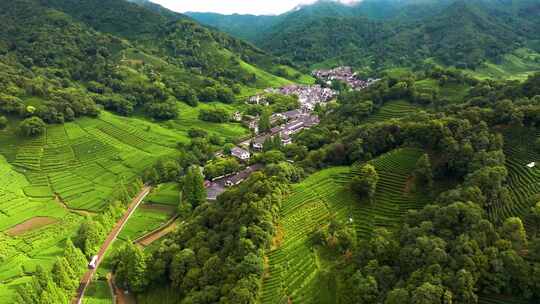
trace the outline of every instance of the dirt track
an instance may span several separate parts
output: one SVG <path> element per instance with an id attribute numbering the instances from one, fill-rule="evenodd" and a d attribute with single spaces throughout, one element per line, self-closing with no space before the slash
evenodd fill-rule
<path id="1" fill-rule="evenodd" d="M 112 231 L 111 231 L 102 245 L 98 253 L 98 258 L 95 269 L 89 269 L 82 277 L 76 297 L 72 301 L 73 304 L 81 304 L 86 289 L 90 283 L 94 274 L 97 270 L 107 250 L 117 237 L 123 228 L 125 224 L 136 209 L 148 194 L 152 188 L 149 186 L 144 186 L 136 197 L 132 201 L 123 217 L 118 221 Z"/>

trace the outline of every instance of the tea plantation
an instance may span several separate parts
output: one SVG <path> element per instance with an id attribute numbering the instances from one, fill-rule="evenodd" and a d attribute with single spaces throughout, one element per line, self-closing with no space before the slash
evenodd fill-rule
<path id="1" fill-rule="evenodd" d="M 331 263 L 320 250 L 312 246 L 310 236 L 322 225 L 326 225 L 332 216 L 343 222 L 354 226 L 359 238 L 368 238 L 376 227 L 396 228 L 400 221 L 401 217 L 407 210 L 420 208 L 427 202 L 427 198 L 410 193 L 407 188 L 407 183 L 418 159 L 423 154 L 421 150 L 405 148 L 393 151 L 370 162 L 375 166 L 380 177 L 376 194 L 375 202 L 371 204 L 363 199 L 359 199 L 348 187 L 348 182 L 357 172 L 348 167 L 335 167 L 318 172 L 296 185 L 290 195 L 283 203 L 280 226 L 275 246 L 267 255 L 268 261 L 268 269 L 263 282 L 262 303 L 277 303 L 286 296 L 296 303 L 333 303 L 332 287 L 327 284 L 324 272 L 325 264 Z"/>
<path id="2" fill-rule="evenodd" d="M 198 111 L 203 108 L 221 105 L 202 105 L 196 108 L 186 109 L 180 105 L 180 118 L 166 123 L 156 123 L 140 118 L 124 118 L 103 111 L 97 119 L 84 118 L 62 125 L 49 125 L 43 135 L 28 140 L 17 135 L 13 124 L 0 134 L 0 303 L 8 303 L 13 300 L 16 286 L 25 282 L 38 264 L 50 268 L 56 257 L 62 254 L 65 240 L 74 235 L 85 216 L 96 214 L 114 200 L 119 188 L 133 181 L 145 169 L 161 157 L 175 154 L 178 142 L 188 142 L 187 130 L 193 125 L 226 139 L 233 139 L 249 132 L 238 124 L 223 124 L 203 123 L 198 120 Z M 158 193 L 160 203 L 167 202 L 170 206 L 140 208 L 130 221 L 119 239 L 133 239 L 158 227 L 173 215 L 179 197 L 170 202 L 171 195 L 171 189 L 161 197 Z M 232 111 L 234 106 L 223 106 Z"/>
<path id="3" fill-rule="evenodd" d="M 536 166 L 532 168 L 527 167 L 527 164 L 534 162 L 539 163 L 540 159 L 540 153 L 533 144 L 540 134 L 521 128 L 513 128 L 504 131 L 505 139 L 504 151 L 506 156 L 506 165 L 508 172 L 508 183 L 512 199 L 512 204 L 501 206 L 493 206 L 489 209 L 492 219 L 499 220 L 514 216 L 519 216 L 525 219 L 526 228 L 529 228 L 526 215 L 529 213 L 531 207 L 535 205 L 538 200 L 540 192 L 540 168 Z"/>

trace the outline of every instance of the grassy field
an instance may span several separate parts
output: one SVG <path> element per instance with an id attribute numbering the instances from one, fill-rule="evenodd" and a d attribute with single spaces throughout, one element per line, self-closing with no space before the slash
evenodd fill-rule
<path id="1" fill-rule="evenodd" d="M 174 214 L 176 209 L 174 207 L 166 205 L 143 205 L 139 208 L 138 208 L 126 224 L 119 236 L 119 239 L 125 241 L 130 240 L 134 240 L 160 227 L 164 223 L 171 219 Z"/>
<path id="2" fill-rule="evenodd" d="M 283 202 L 277 240 L 273 249 L 267 253 L 268 269 L 263 281 L 263 288 L 261 298 L 261 303 L 278 303 L 283 299 L 289 297 L 295 303 L 333 303 L 335 298 L 333 294 L 332 279 L 327 277 L 324 271 L 332 261 L 324 251 L 313 247 L 309 237 L 322 225 L 327 224 L 331 216 L 345 223 L 350 223 L 356 230 L 359 238 L 368 238 L 376 227 L 387 227 L 393 230 L 401 221 L 402 216 L 407 210 L 421 208 L 428 199 L 406 191 L 409 175 L 423 151 L 413 149 L 399 149 L 371 161 L 376 168 L 380 176 L 375 202 L 371 204 L 353 194 L 346 185 L 356 172 L 347 167 L 337 167 L 324 170 L 314 174 L 299 184 L 294 185 L 292 193 Z"/>
<path id="3" fill-rule="evenodd" d="M 241 60 L 240 65 L 245 71 L 252 73 L 256 75 L 256 82 L 255 86 L 259 88 L 272 87 L 278 87 L 294 83 L 287 79 L 280 77 L 276 76 L 247 63 Z"/>

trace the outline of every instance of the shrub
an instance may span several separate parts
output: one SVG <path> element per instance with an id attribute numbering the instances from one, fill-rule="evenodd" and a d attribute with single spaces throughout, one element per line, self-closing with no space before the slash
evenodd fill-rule
<path id="1" fill-rule="evenodd" d="M 228 121 L 230 120 L 230 116 L 228 112 L 222 109 L 214 108 L 215 109 L 201 110 L 199 114 L 199 118 L 204 121 L 219 123 L 223 123 Z"/>
<path id="2" fill-rule="evenodd" d="M 24 120 L 20 123 L 19 128 L 20 132 L 24 135 L 29 137 L 36 136 L 43 134 L 44 131 L 46 126 L 42 119 L 41 119 L 37 117 L 32 117 Z"/>
<path id="3" fill-rule="evenodd" d="M 7 118 L 4 116 L 0 116 L 0 130 L 5 128 L 7 126 L 8 122 Z"/>

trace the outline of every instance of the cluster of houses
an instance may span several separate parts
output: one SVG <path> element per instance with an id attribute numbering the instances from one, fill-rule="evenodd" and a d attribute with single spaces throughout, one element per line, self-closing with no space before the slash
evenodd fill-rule
<path id="1" fill-rule="evenodd" d="M 318 116 L 300 110 L 296 110 L 283 113 L 275 114 L 285 118 L 286 122 L 273 128 L 267 133 L 259 135 L 249 141 L 249 143 L 254 150 L 261 151 L 263 148 L 264 143 L 267 139 L 279 136 L 283 145 L 287 145 L 292 143 L 292 136 L 301 131 L 312 127 L 320 123 Z"/>
<path id="2" fill-rule="evenodd" d="M 325 82 L 329 85 L 335 80 L 341 81 L 347 84 L 354 90 L 361 90 L 371 85 L 379 80 L 379 79 L 368 78 L 367 80 L 361 80 L 351 67 L 338 67 L 333 69 L 327 70 L 316 70 L 312 72 L 313 76 Z"/>
<path id="3" fill-rule="evenodd" d="M 312 111 L 315 107 L 316 104 L 323 103 L 328 101 L 334 98 L 337 94 L 337 92 L 329 88 L 325 88 L 319 85 L 290 85 L 279 88 L 271 88 L 265 89 L 265 93 L 276 93 L 286 95 L 296 95 L 302 108 L 308 111 Z M 259 100 L 264 100 L 264 96 L 254 96 L 254 101 Z M 250 103 L 252 100 L 250 98 Z"/>
<path id="4" fill-rule="evenodd" d="M 286 122 L 273 128 L 268 132 L 250 139 L 231 149 L 231 155 L 242 162 L 247 163 L 250 159 L 252 155 L 250 151 L 250 147 L 256 151 L 262 151 L 264 143 L 267 139 L 279 136 L 283 145 L 287 145 L 292 143 L 292 136 L 300 131 L 314 126 L 320 123 L 318 116 L 304 110 L 295 110 L 272 115 L 272 119 L 282 119 Z M 254 172 L 262 169 L 262 165 L 256 164 L 247 167 L 242 171 L 210 181 L 205 181 L 205 186 L 207 190 L 207 199 L 211 201 L 216 200 L 219 195 L 225 191 L 227 187 L 231 187 L 237 185 L 246 179 Z"/>
<path id="5" fill-rule="evenodd" d="M 301 108 L 286 112 L 273 114 L 270 119 L 270 123 L 275 126 L 270 131 L 260 134 L 258 129 L 259 119 L 255 117 L 249 117 L 238 112 L 234 114 L 233 119 L 237 121 L 246 121 L 250 129 L 257 135 L 243 142 L 231 149 L 231 155 L 244 163 L 248 163 L 252 155 L 250 151 L 262 151 L 265 142 L 271 138 L 279 137 L 283 145 L 291 144 L 293 135 L 305 129 L 310 128 L 320 123 L 318 116 L 312 113 L 317 104 L 327 102 L 337 95 L 337 91 L 317 85 L 290 85 L 278 89 L 270 88 L 265 90 L 265 93 L 273 93 L 298 96 Z M 224 192 L 227 187 L 235 186 L 245 180 L 254 172 L 263 169 L 262 165 L 256 164 L 247 167 L 239 172 L 205 182 L 209 200 L 216 200 L 218 195 Z M 339 80 L 346 83 L 355 90 L 363 89 L 377 81 L 377 79 L 370 79 L 366 81 L 359 79 L 351 67 L 340 67 L 330 70 L 319 70 L 312 72 L 314 76 L 330 84 L 334 80 Z M 259 94 L 249 98 L 248 102 L 253 104 L 269 105 L 264 95 Z"/>
<path id="6" fill-rule="evenodd" d="M 222 177 L 211 180 L 205 181 L 205 187 L 207 191 L 207 199 L 211 201 L 215 201 L 219 195 L 226 191 L 228 187 L 236 186 L 248 178 L 252 173 L 263 169 L 263 166 L 260 164 L 256 164 L 247 167 L 243 170 L 239 172 Z"/>

